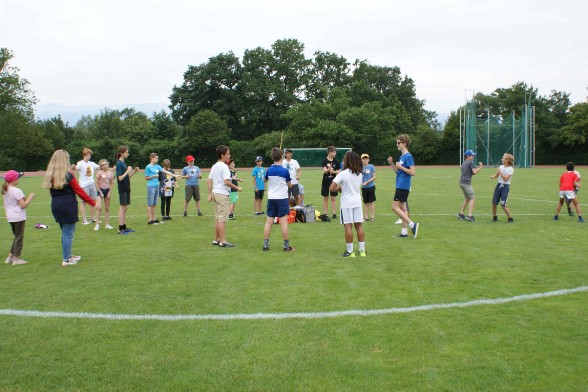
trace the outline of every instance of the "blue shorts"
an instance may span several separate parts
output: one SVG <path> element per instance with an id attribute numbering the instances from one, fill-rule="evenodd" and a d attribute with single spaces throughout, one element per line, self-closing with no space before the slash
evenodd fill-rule
<path id="1" fill-rule="evenodd" d="M 493 202 L 492 200 L 493 205 L 498 205 L 499 203 L 503 206 L 506 206 L 509 193 L 510 184 L 500 184 L 499 182 L 495 188 L 493 196 Z"/>
<path id="2" fill-rule="evenodd" d="M 158 186 L 148 186 L 147 189 L 147 205 L 150 206 L 155 206 L 157 205 L 158 193 Z"/>
<path id="3" fill-rule="evenodd" d="M 288 199 L 268 199 L 267 208 L 267 216 L 274 218 L 277 217 L 282 217 L 289 214 L 290 211 L 289 206 Z"/>

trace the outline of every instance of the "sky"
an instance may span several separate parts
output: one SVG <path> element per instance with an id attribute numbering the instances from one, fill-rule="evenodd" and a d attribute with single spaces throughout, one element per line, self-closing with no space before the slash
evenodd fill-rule
<path id="1" fill-rule="evenodd" d="M 173 86 L 181 85 L 188 66 L 206 63 L 210 57 L 231 51 L 241 59 L 246 49 L 269 48 L 278 39 L 296 39 L 304 44 L 306 57 L 311 58 L 315 51 L 337 53 L 352 62 L 357 58 L 378 66 L 396 66 L 415 82 L 417 97 L 425 102 L 425 109 L 437 112 L 442 120 L 477 92 L 488 94 L 498 88 L 507 88 L 520 81 L 536 87 L 540 95 L 548 96 L 552 90 L 568 92 L 572 103 L 584 102 L 588 94 L 588 54 L 587 1 L 449 0 L 396 1 L 392 0 L 333 1 L 225 0 L 144 0 L 140 1 L 116 0 L 0 0 L 0 46 L 12 50 L 14 57 L 11 64 L 19 68 L 19 75 L 29 81 L 40 105 L 96 105 L 105 107 L 145 103 L 168 104 Z"/>

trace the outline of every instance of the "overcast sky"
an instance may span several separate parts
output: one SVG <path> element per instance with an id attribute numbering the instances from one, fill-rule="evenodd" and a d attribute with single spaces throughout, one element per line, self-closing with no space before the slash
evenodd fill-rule
<path id="1" fill-rule="evenodd" d="M 588 1 L 446 0 L 401 1 L 389 0 L 334 1 L 224 0 L 205 1 L 191 0 L 144 0 L 140 1 L 112 0 L 0 0 L 0 45 L 14 51 L 12 65 L 17 66 L 42 104 L 85 105 L 112 105 L 146 103 L 166 103 L 174 85 L 180 85 L 187 66 L 205 63 L 212 56 L 231 51 L 241 59 L 245 49 L 268 48 L 278 39 L 295 38 L 304 44 L 307 58 L 317 51 L 328 51 L 344 56 L 350 63 L 357 59 L 366 59 L 373 65 L 400 67 L 401 72 L 414 80 L 418 98 L 426 100 L 426 108 L 444 116 L 456 109 L 474 92 L 488 93 L 521 81 L 536 87 L 541 95 L 547 95 L 553 90 L 569 92 L 573 103 L 585 101 L 588 94 Z"/>

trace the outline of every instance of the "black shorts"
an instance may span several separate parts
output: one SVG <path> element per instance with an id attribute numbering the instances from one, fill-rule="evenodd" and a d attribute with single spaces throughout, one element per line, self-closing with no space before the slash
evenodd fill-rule
<path id="1" fill-rule="evenodd" d="M 298 184 L 292 184 L 291 190 L 290 188 L 288 193 L 289 197 L 292 196 L 294 196 L 296 199 L 299 195 L 299 189 Z"/>
<path id="2" fill-rule="evenodd" d="M 332 182 L 332 180 L 328 180 L 330 181 L 323 181 L 321 191 L 321 196 L 326 197 L 330 196 L 328 195 L 335 197 L 338 195 L 338 192 L 330 192 L 329 189 Z"/>
<path id="3" fill-rule="evenodd" d="M 124 205 L 129 205 L 131 204 L 130 195 L 130 191 L 128 192 L 119 192 L 119 202 L 121 206 Z"/>
<path id="4" fill-rule="evenodd" d="M 104 189 L 100 188 L 100 190 L 105 198 L 106 197 L 107 197 L 110 191 L 110 188 L 106 189 Z"/>
<path id="5" fill-rule="evenodd" d="M 405 189 L 396 189 L 394 197 L 394 199 L 392 200 L 406 203 L 409 195 L 410 191 Z"/>
<path id="6" fill-rule="evenodd" d="M 362 188 L 362 194 L 363 202 L 366 203 L 372 203 L 376 201 L 376 196 L 375 192 L 376 188 L 375 186 L 367 188 Z"/>
<path id="7" fill-rule="evenodd" d="M 254 191 L 254 194 L 255 200 L 263 200 L 264 196 L 264 190 L 257 190 L 259 191 Z"/>

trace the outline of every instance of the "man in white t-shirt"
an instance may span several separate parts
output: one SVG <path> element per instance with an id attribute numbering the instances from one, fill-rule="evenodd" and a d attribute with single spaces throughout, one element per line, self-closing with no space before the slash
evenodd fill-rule
<path id="1" fill-rule="evenodd" d="M 208 192 L 208 201 L 214 203 L 215 221 L 215 238 L 212 244 L 222 247 L 235 247 L 226 240 L 225 224 L 228 219 L 230 203 L 230 188 L 242 191 L 242 188 L 233 184 L 231 180 L 231 175 L 227 164 L 230 159 L 230 152 L 229 147 L 220 144 L 216 149 L 216 153 L 218 160 L 212 167 L 207 180 Z"/>
<path id="2" fill-rule="evenodd" d="M 297 160 L 291 158 L 293 154 L 291 149 L 287 149 L 285 154 L 285 158 L 282 162 L 282 166 L 288 170 L 291 178 L 291 183 L 292 187 L 289 191 L 288 197 L 294 197 L 295 203 L 296 205 L 300 205 L 300 194 L 298 185 L 301 173 L 301 168 Z"/>
<path id="3" fill-rule="evenodd" d="M 83 148 L 83 159 L 78 162 L 75 168 L 78 172 L 78 182 L 88 196 L 95 200 L 97 199 L 97 191 L 95 186 L 94 177 L 95 170 L 99 170 L 101 168 L 97 163 L 90 161 L 92 154 L 92 150 L 88 148 Z M 82 224 L 86 225 L 90 224 L 86 217 L 86 202 L 82 201 L 80 205 L 80 213 L 82 217 Z M 90 211 L 91 221 L 94 222 L 94 208 L 90 207 Z"/>

